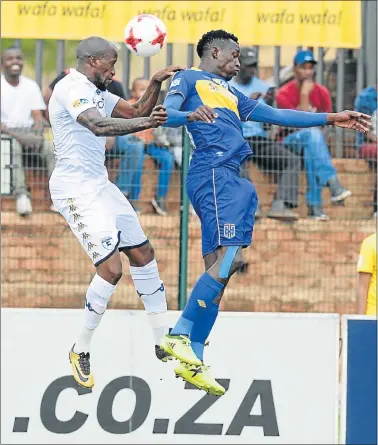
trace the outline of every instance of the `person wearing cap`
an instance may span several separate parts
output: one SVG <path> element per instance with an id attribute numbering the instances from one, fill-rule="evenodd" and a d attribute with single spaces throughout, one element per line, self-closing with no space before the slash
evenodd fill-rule
<path id="1" fill-rule="evenodd" d="M 322 209 L 322 188 L 327 186 L 331 190 L 331 203 L 340 203 L 353 194 L 341 185 L 338 179 L 336 170 L 332 163 L 331 157 L 323 133 L 320 128 L 308 128 L 288 134 L 283 141 L 285 145 L 296 153 L 303 155 L 306 170 L 308 189 L 306 196 L 310 218 L 324 221 L 329 219 Z M 312 52 L 308 50 L 301 50 L 294 56 L 294 70 L 295 78 L 277 90 L 277 108 L 316 112 L 331 112 L 331 97 L 327 88 L 315 82 L 314 78 L 316 61 Z"/>
<path id="2" fill-rule="evenodd" d="M 277 192 L 267 216 L 273 218 L 288 220 L 296 220 L 300 216 L 291 209 L 297 207 L 298 200 L 299 178 L 301 167 L 301 158 L 286 148 L 281 144 L 270 139 L 266 130 L 261 122 L 248 121 L 243 123 L 243 135 L 247 140 L 254 153 L 250 160 L 258 165 L 258 167 L 266 171 L 279 173 L 277 189 Z M 265 82 L 259 79 L 256 75 L 258 60 L 254 48 L 244 47 L 240 51 L 240 71 L 229 83 L 235 88 L 248 97 L 271 105 L 274 100 L 274 96 L 273 89 Z M 241 175 L 247 179 L 251 180 L 248 174 L 248 160 L 243 164 Z M 257 209 L 255 216 L 262 216 L 260 209 Z"/>

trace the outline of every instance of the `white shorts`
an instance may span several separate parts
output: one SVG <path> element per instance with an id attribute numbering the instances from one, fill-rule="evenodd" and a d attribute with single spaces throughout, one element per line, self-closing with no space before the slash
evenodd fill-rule
<path id="1" fill-rule="evenodd" d="M 53 199 L 53 203 L 58 212 L 63 216 L 86 252 L 96 267 L 107 259 L 118 249 L 125 250 L 140 247 L 148 242 L 135 212 L 132 206 L 116 185 L 110 182 L 98 192 L 84 194 L 76 198 L 62 199 Z"/>

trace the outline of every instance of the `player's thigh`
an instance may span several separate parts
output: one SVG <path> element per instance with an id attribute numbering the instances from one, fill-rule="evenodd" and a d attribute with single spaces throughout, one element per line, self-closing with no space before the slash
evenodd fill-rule
<path id="1" fill-rule="evenodd" d="M 245 246 L 250 245 L 254 223 L 254 216 L 258 202 L 257 194 L 254 185 L 249 181 L 240 177 L 229 169 L 223 169 L 224 171 L 217 172 L 214 177 L 214 191 L 217 214 L 217 220 L 220 242 L 219 244 L 223 246 Z"/>
<path id="2" fill-rule="evenodd" d="M 202 231 L 202 251 L 203 257 L 214 251 L 220 246 L 247 246 L 251 243 L 254 220 L 254 216 L 258 201 L 255 189 L 251 182 L 241 178 L 232 170 L 225 168 L 216 168 L 202 175 L 192 175 L 187 181 L 187 187 L 188 195 L 196 212 L 200 219 Z"/>
<path id="3" fill-rule="evenodd" d="M 120 232 L 116 224 L 116 220 L 109 207 L 105 189 L 97 193 L 91 193 L 72 198 L 53 200 L 54 205 L 61 215 L 63 216 L 81 245 L 96 267 L 107 260 L 117 251 L 120 241 Z"/>
<path id="4" fill-rule="evenodd" d="M 142 228 L 137 215 L 135 211 L 127 199 L 118 188 L 118 187 L 111 183 L 107 186 L 107 204 L 109 209 L 109 213 L 115 221 L 116 227 L 120 234 L 119 250 L 123 251 L 129 249 L 133 249 L 141 247 L 148 244 L 148 240 Z"/>
<path id="5" fill-rule="evenodd" d="M 212 178 L 212 170 L 203 175 L 197 175 L 189 176 L 186 183 L 187 187 L 187 192 L 192 205 L 201 222 L 202 250 L 202 255 L 205 256 L 214 251 L 219 245 L 219 237 L 217 211 Z"/>

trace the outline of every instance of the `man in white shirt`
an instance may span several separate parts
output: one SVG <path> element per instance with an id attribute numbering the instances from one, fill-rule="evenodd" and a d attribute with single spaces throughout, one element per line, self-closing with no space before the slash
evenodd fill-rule
<path id="1" fill-rule="evenodd" d="M 167 121 L 167 113 L 162 105 L 155 107 L 161 87 L 162 82 L 181 69 L 180 67 L 169 67 L 158 72 L 152 77 L 146 93 L 133 105 L 105 90 L 115 75 L 115 65 L 118 55 L 114 46 L 100 37 L 90 37 L 80 42 L 77 48 L 77 69 L 71 69 L 69 74 L 56 84 L 49 103 L 49 115 L 54 138 L 56 158 L 56 167 L 50 179 L 50 192 L 55 207 L 62 215 L 96 267 L 96 273 L 87 291 L 84 312 L 84 325 L 70 353 L 70 359 L 75 380 L 81 385 L 88 388 L 94 387 L 94 380 L 90 368 L 90 345 L 92 336 L 106 309 L 108 301 L 122 275 L 121 251 L 129 258 L 131 275 L 138 294 L 142 300 L 154 333 L 155 351 L 158 358 L 165 361 L 169 358 L 159 347 L 161 339 L 168 331 L 166 320 L 167 306 L 164 285 L 160 278 L 153 248 L 142 229 L 134 209 L 118 188 L 108 180 L 107 170 L 104 165 L 106 136 L 118 136 L 160 126 Z"/>
<path id="2" fill-rule="evenodd" d="M 20 49 L 11 46 L 3 52 L 1 59 L 2 64 L 1 87 L 1 127 L 2 137 L 12 137 L 13 173 L 13 185 L 17 211 L 20 215 L 25 216 L 31 213 L 32 207 L 25 179 L 25 174 L 22 162 L 22 154 L 23 148 L 30 148 L 40 152 L 46 162 L 47 170 L 50 177 L 55 164 L 53 143 L 43 139 L 44 120 L 43 112 L 46 108 L 40 89 L 36 82 L 26 77 L 21 75 L 23 64 L 23 55 Z"/>

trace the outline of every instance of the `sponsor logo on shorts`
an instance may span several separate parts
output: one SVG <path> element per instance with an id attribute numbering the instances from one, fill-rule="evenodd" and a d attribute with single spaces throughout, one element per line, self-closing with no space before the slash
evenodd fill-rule
<path id="1" fill-rule="evenodd" d="M 72 104 L 73 108 L 77 108 L 81 106 L 89 103 L 90 102 L 86 99 L 84 98 L 82 99 L 78 99 L 72 102 Z"/>
<path id="2" fill-rule="evenodd" d="M 77 226 L 77 228 L 79 232 L 81 231 L 86 227 L 88 226 L 84 224 L 85 223 L 79 222 Z"/>
<path id="3" fill-rule="evenodd" d="M 98 252 L 94 252 L 93 251 L 92 256 L 93 261 L 100 257 L 100 254 Z"/>
<path id="4" fill-rule="evenodd" d="M 83 217 L 79 214 L 77 213 L 73 213 L 75 214 L 72 214 L 73 218 L 73 222 L 77 222 L 78 220 L 82 218 Z"/>
<path id="5" fill-rule="evenodd" d="M 103 247 L 108 250 L 113 250 L 114 248 L 114 243 L 112 237 L 108 236 L 106 237 L 105 237 L 100 240 L 102 244 Z"/>
<path id="6" fill-rule="evenodd" d="M 235 224 L 225 224 L 224 227 L 224 237 L 228 239 L 234 238 L 236 233 L 235 230 Z"/>
<path id="7" fill-rule="evenodd" d="M 89 252 L 95 248 L 96 246 L 97 248 L 97 245 L 91 242 L 88 242 L 87 247 L 88 252 Z"/>

